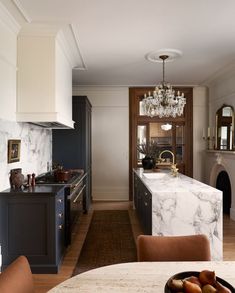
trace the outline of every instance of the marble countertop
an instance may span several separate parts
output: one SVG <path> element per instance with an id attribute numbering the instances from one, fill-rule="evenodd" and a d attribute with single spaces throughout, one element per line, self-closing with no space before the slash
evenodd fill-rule
<path id="1" fill-rule="evenodd" d="M 119 264 L 98 268 L 78 275 L 65 281 L 49 291 L 47 293 L 73 293 L 78 292 L 82 293 L 95 292 L 105 293 L 116 292 L 130 292 L 163 293 L 165 284 L 170 277 L 177 273 L 187 271 L 200 271 L 205 269 L 215 271 L 216 275 L 230 283 L 233 286 L 235 286 L 235 262 L 231 261 L 226 261 L 224 262 L 139 262 Z"/>
<path id="2" fill-rule="evenodd" d="M 76 182 L 83 177 L 84 171 L 83 169 L 74 169 L 70 171 L 77 173 L 78 174 L 71 178 L 68 182 L 60 183 L 37 183 L 36 181 L 36 185 L 33 188 L 32 186 L 26 187 L 23 186 L 19 189 L 13 189 L 9 188 L 5 190 L 0 192 L 0 195 L 7 194 L 11 195 L 15 195 L 20 194 L 20 195 L 24 194 L 31 195 L 38 194 L 36 195 L 42 194 L 40 195 L 47 194 L 45 195 L 51 194 L 53 195 L 57 193 L 61 190 L 73 183 L 76 179 Z M 48 173 L 44 173 L 42 174 L 35 179 L 37 179 L 41 176 L 42 176 Z"/>
<path id="3" fill-rule="evenodd" d="M 47 195 L 49 194 L 53 194 L 53 195 L 57 193 L 66 186 L 64 185 L 35 185 L 35 187 L 31 187 L 19 189 L 15 190 L 16 189 L 7 189 L 1 192 L 0 191 L 0 196 L 3 195 L 8 194 L 9 196 L 22 195 L 31 195 L 38 194 L 36 195 L 43 194 Z"/>
<path id="4" fill-rule="evenodd" d="M 198 192 L 199 190 L 204 193 L 216 193 L 222 200 L 222 195 L 220 191 L 215 188 L 198 181 L 192 178 L 179 173 L 177 177 L 173 177 L 170 173 L 169 171 L 164 171 L 164 170 L 157 172 L 151 173 L 141 168 L 137 169 L 134 169 L 134 171 L 139 177 L 149 190 L 151 193 L 162 192 L 166 193 L 170 193 L 178 191 L 183 192 Z M 158 178 L 153 179 L 149 179 L 144 175 L 147 174 L 157 174 L 155 173 L 159 174 L 160 173 L 165 175 Z"/>

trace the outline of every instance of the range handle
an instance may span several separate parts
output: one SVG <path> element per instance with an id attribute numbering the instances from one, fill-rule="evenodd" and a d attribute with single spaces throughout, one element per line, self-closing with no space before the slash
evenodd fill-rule
<path id="1" fill-rule="evenodd" d="M 81 178 L 73 187 L 74 190 L 83 180 L 87 175 L 87 171 Z"/>
<path id="2" fill-rule="evenodd" d="M 86 184 L 85 184 L 80 191 L 76 197 L 73 201 L 73 203 L 76 203 L 81 194 L 86 186 Z"/>
<path id="3" fill-rule="evenodd" d="M 69 200 L 73 200 L 73 199 L 75 195 L 77 199 L 76 193 L 77 195 L 78 190 L 80 195 L 82 193 L 80 193 L 84 188 L 84 184 L 83 186 L 82 182 L 87 175 L 87 173 L 85 173 L 77 183 L 71 188 L 71 192 L 68 196 L 67 199 Z M 79 190 L 80 188 L 80 192 Z"/>

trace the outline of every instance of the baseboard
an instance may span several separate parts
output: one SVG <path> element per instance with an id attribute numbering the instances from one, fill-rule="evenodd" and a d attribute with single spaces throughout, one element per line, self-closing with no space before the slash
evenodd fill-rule
<path id="1" fill-rule="evenodd" d="M 92 199 L 93 202 L 108 202 L 106 203 L 115 202 L 128 202 L 131 200 L 127 199 L 122 199 L 124 200 L 120 199 L 110 199 L 112 200 L 108 199 L 98 198 L 100 199 Z"/>

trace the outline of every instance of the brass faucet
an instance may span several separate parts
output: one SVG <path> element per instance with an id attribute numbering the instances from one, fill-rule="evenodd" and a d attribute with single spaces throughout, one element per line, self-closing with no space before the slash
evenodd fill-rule
<path id="1" fill-rule="evenodd" d="M 162 154 L 165 153 L 170 153 L 172 156 L 171 173 L 174 177 L 178 176 L 178 169 L 175 163 L 175 158 L 174 153 L 168 150 L 166 150 L 162 151 L 159 155 L 159 160 L 162 161 Z"/>
<path id="2" fill-rule="evenodd" d="M 173 153 L 174 152 L 172 152 L 168 150 L 163 150 L 159 155 L 159 160 L 162 161 L 162 157 L 161 157 L 163 153 L 170 153 L 172 156 L 172 164 L 175 165 L 175 157 Z"/>

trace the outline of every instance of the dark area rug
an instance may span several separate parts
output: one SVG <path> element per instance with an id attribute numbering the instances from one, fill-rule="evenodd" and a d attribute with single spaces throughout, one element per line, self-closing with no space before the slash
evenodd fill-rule
<path id="1" fill-rule="evenodd" d="M 73 276 L 89 270 L 103 266 L 120 263 L 137 261 L 135 242 L 133 236 L 129 215 L 127 210 L 106 210 L 104 211 L 94 211 L 89 229 L 79 258 L 73 273 Z"/>

